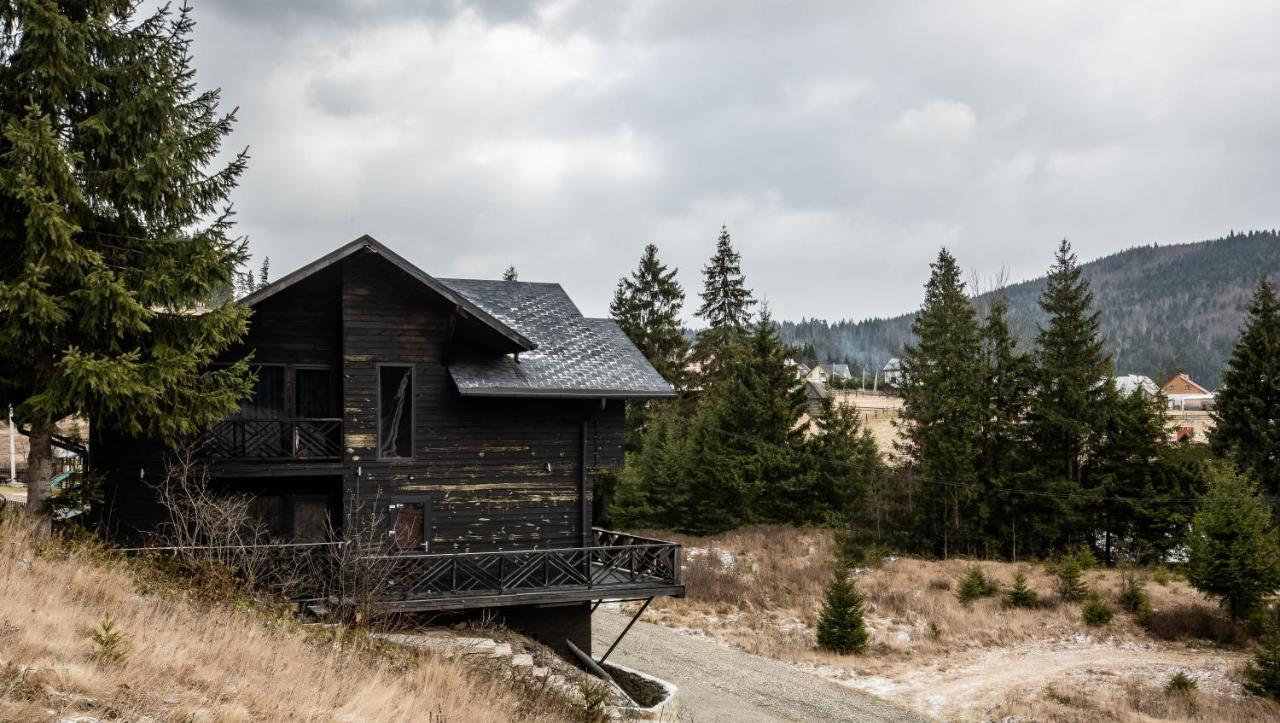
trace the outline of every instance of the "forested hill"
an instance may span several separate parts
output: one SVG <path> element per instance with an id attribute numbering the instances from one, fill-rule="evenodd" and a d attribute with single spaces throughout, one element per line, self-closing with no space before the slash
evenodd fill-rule
<path id="1" fill-rule="evenodd" d="M 1139 246 L 1082 265 L 1096 295 L 1095 303 L 1102 313 L 1102 328 L 1119 374 L 1138 373 L 1161 379 L 1181 370 L 1207 385 L 1216 386 L 1228 358 L 1249 297 L 1261 276 L 1280 279 L 1280 236 L 1275 230 L 1230 235 L 1225 238 L 1188 244 Z M 889 319 L 872 319 L 858 322 L 813 320 L 780 323 L 784 340 L 798 347 L 812 346 L 812 356 L 818 360 L 846 361 L 878 369 L 891 357 L 898 356 L 909 337 L 913 313 Z M 1037 301 L 1044 283 L 1043 277 L 1006 287 L 1012 316 L 1025 341 L 1029 342 L 1042 316 Z M 980 309 L 985 306 L 986 294 L 976 299 Z"/>

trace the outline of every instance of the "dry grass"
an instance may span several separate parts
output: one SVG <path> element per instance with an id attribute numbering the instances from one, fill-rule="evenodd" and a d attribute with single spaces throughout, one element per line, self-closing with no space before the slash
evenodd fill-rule
<path id="1" fill-rule="evenodd" d="M 1241 695 L 1237 670 L 1247 654 L 1247 636 L 1185 582 L 1175 577 L 1162 585 L 1140 572 L 1154 613 L 1145 624 L 1120 607 L 1121 571 L 1096 569 L 1085 572 L 1084 582 L 1118 611 L 1112 623 L 1099 629 L 1084 625 L 1080 604 L 1059 598 L 1054 577 L 1041 565 L 976 562 L 1002 590 L 1010 588 L 1015 574 L 1021 571 L 1044 604 L 1036 609 L 1011 608 L 998 595 L 963 605 L 954 594 L 957 583 L 974 561 L 901 558 L 855 571 L 856 585 L 865 597 L 871 650 L 860 656 L 840 656 L 816 649 L 815 628 L 825 589 L 831 578 L 834 541 L 829 531 L 757 526 L 710 538 L 675 537 L 686 545 L 686 599 L 655 599 L 653 617 L 665 624 L 716 637 L 756 654 L 796 662 L 855 687 L 867 689 L 938 715 L 987 717 L 1010 695 L 1009 714 L 1028 715 L 1030 720 L 1098 720 L 1104 700 L 1116 710 L 1114 720 L 1200 720 L 1218 705 L 1237 720 L 1280 720 L 1280 706 Z M 1183 668 L 1209 681 L 1195 697 L 1196 705 L 1141 688 L 1142 683 Z M 1045 692 L 1058 679 L 1058 693 L 1080 684 L 1097 695 L 1077 710 Z"/>
<path id="2" fill-rule="evenodd" d="M 249 607 L 199 602 L 149 584 L 124 562 L 111 560 L 89 546 L 71 545 L 51 551 L 36 548 L 15 515 L 0 518 L 0 661 L 0 720 L 53 720 L 78 715 L 127 720 L 239 721 L 244 720 L 421 720 L 448 721 L 563 720 L 575 714 L 570 707 L 518 688 L 519 684 L 442 659 L 382 650 L 362 635 L 341 631 L 322 637 L 283 617 L 265 615 Z M 89 633 L 108 617 L 122 632 L 126 657 L 117 664 L 96 653 Z"/>

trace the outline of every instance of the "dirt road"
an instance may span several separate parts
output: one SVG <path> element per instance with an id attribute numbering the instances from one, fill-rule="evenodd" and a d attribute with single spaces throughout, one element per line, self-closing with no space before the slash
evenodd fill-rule
<path id="1" fill-rule="evenodd" d="M 679 687 L 680 719 L 694 723 L 729 721 L 924 721 L 929 719 L 885 701 L 840 685 L 786 663 L 752 655 L 711 640 L 685 635 L 651 623 L 637 622 L 609 660 L 652 674 Z M 603 653 L 625 626 L 630 617 L 602 607 L 593 615 L 594 651 L 597 656 Z"/>

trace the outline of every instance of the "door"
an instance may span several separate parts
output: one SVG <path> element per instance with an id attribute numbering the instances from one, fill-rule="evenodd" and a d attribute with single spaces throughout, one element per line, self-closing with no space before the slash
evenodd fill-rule
<path id="1" fill-rule="evenodd" d="M 389 535 L 393 552 L 428 552 L 431 535 L 431 506 L 429 496 L 415 496 L 397 497 L 390 507 L 390 528 Z"/>

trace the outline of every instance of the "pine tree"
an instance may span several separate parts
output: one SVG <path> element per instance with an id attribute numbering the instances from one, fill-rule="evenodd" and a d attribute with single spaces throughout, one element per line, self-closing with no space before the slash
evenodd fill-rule
<path id="1" fill-rule="evenodd" d="M 781 341 L 767 308 L 760 314 L 743 343 L 730 353 L 724 379 L 708 395 L 722 406 L 721 424 L 727 447 L 735 451 L 737 467 L 752 509 L 760 514 L 763 521 L 794 522 L 801 513 L 793 507 L 792 493 L 799 482 L 796 477 L 807 472 L 804 458 L 798 453 L 803 444 L 803 434 L 797 423 L 807 407 L 807 401 L 791 370 L 785 365 L 788 349 Z"/>
<path id="2" fill-rule="evenodd" d="M 1046 487 L 1037 491 L 1059 495 L 1061 502 L 1055 503 L 1052 497 L 1039 497 L 1041 504 L 1030 508 L 1032 515 L 1041 522 L 1035 534 L 1049 547 L 1064 545 L 1071 534 L 1080 532 L 1079 510 L 1069 502 L 1081 489 L 1084 479 L 1083 465 L 1097 439 L 1116 396 L 1109 359 L 1104 352 L 1099 324 L 1100 314 L 1093 309 L 1093 296 L 1067 240 L 1061 242 L 1039 303 L 1049 320 L 1036 333 L 1034 385 L 1028 411 L 1028 425 L 1031 453 Z"/>
<path id="3" fill-rule="evenodd" d="M 658 259 L 658 246 L 649 243 L 645 248 L 637 268 L 630 276 L 619 280 L 609 313 L 636 346 L 666 379 L 678 388 L 683 386 L 685 359 L 688 347 L 680 320 L 680 314 L 685 298 L 683 289 L 676 279 L 678 269 L 670 269 Z"/>
<path id="4" fill-rule="evenodd" d="M 715 253 L 703 269 L 704 287 L 701 294 L 702 302 L 695 315 L 707 322 L 707 328 L 698 334 L 694 346 L 694 360 L 702 367 L 703 387 L 719 378 L 724 359 L 751 324 L 751 308 L 756 304 L 742 274 L 740 254 L 733 248 L 727 228 L 722 227 Z"/>
<path id="5" fill-rule="evenodd" d="M 1011 607 L 1028 608 L 1035 608 L 1039 606 L 1039 598 L 1037 594 L 1028 584 L 1026 576 L 1023 572 L 1017 572 L 1014 578 L 1013 584 L 1005 594 L 1005 603 Z"/>
<path id="6" fill-rule="evenodd" d="M 956 259 L 944 247 L 933 264 L 923 305 L 911 328 L 917 342 L 906 347 L 902 359 L 902 441 L 900 448 L 923 484 L 917 503 L 921 541 L 944 555 L 971 542 L 973 505 L 978 498 L 977 478 L 979 426 L 983 415 L 980 403 L 979 327 L 976 313 L 968 298 Z"/>
<path id="7" fill-rule="evenodd" d="M 868 642 L 868 635 L 863 617 L 864 600 L 848 576 L 848 571 L 842 567 L 837 569 L 834 579 L 827 589 L 824 604 L 820 614 L 817 631 L 817 643 L 824 649 L 841 654 L 857 653 L 865 650 Z"/>
<path id="8" fill-rule="evenodd" d="M 1273 621 L 1264 635 L 1261 644 L 1252 659 L 1244 666 L 1244 687 L 1247 692 L 1280 701 L 1280 627 Z"/>
<path id="9" fill-rule="evenodd" d="M 1234 620 L 1242 620 L 1258 609 L 1263 599 L 1280 588 L 1280 553 L 1271 524 L 1271 512 L 1258 492 L 1256 483 L 1223 462 L 1210 466 L 1208 490 L 1201 499 L 1194 517 L 1189 542 L 1188 580 L 1196 589 L 1209 596 L 1218 598 Z"/>
<path id="10" fill-rule="evenodd" d="M 1260 282 L 1247 310 L 1246 320 L 1237 340 L 1215 400 L 1215 427 L 1210 436 L 1212 446 L 1219 455 L 1234 455 L 1236 462 L 1254 474 L 1268 495 L 1280 495 L 1280 302 L 1271 283 L 1265 279 Z"/>
<path id="11" fill-rule="evenodd" d="M 269 284 L 269 270 L 270 264 L 269 257 L 265 256 L 264 257 L 260 267 L 258 276 L 257 285 L 259 288 L 264 287 Z"/>
<path id="12" fill-rule="evenodd" d="M 503 281 L 518 281 L 518 273 L 514 265 L 509 265 L 504 271 L 501 277 Z"/>
<path id="13" fill-rule="evenodd" d="M 1093 309 L 1093 296 L 1068 242 L 1062 240 L 1040 301 L 1041 308 L 1048 317 L 1047 324 L 1039 328 L 1036 337 L 1036 392 L 1031 409 L 1033 441 L 1042 457 L 1058 475 L 1076 482 L 1081 480 L 1081 464 L 1096 429 L 1100 427 L 1099 412 L 1105 408 L 1110 385 L 1101 383 L 1110 377 L 1111 365 L 1103 350 L 1099 324 L 1100 312 Z"/>
<path id="14" fill-rule="evenodd" d="M 1017 341 L 1008 324 L 1008 302 L 1002 291 L 992 297 L 981 331 L 981 366 L 983 373 L 980 396 L 978 483 L 982 491 L 977 501 L 978 511 L 986 540 L 994 550 L 1007 550 L 1011 558 L 1017 555 L 1017 533 L 1021 511 L 1021 497 L 1016 493 L 994 491 L 1016 489 L 1019 485 L 1026 435 L 1025 418 L 1031 390 L 1032 363 L 1029 355 L 1019 350 Z M 982 551 L 987 554 L 987 544 Z"/>
<path id="15" fill-rule="evenodd" d="M 172 439 L 231 413 L 249 388 L 246 364 L 214 369 L 208 363 L 246 331 L 247 312 L 224 297 L 247 253 L 242 241 L 228 238 L 230 211 L 226 198 L 246 165 L 243 153 L 212 173 L 207 169 L 234 120 L 218 112 L 218 91 L 197 92 L 190 63 L 192 20 L 188 7 L 171 14 L 167 6 L 146 17 L 134 17 L 135 5 L 107 0 L 74 3 L 0 3 L 0 186 L 0 336 L 0 384 L 5 402 L 13 401 L 21 424 L 30 428 L 29 507 L 41 512 L 48 494 L 55 423 L 63 417 L 79 413 L 123 431 Z"/>

